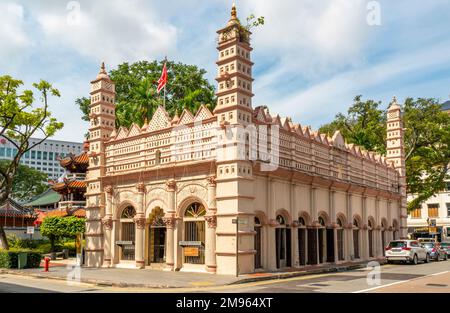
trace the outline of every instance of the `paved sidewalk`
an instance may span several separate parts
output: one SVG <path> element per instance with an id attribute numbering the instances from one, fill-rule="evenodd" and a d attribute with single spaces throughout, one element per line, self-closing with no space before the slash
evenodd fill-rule
<path id="1" fill-rule="evenodd" d="M 82 268 L 75 269 L 73 259 L 71 263 L 65 259 L 64 262 L 50 262 L 50 271 L 45 273 L 43 267 L 39 268 L 15 270 L 16 269 L 0 269 L 0 273 L 4 273 L 35 277 L 53 279 L 72 281 L 78 281 L 102 286 L 106 286 L 140 288 L 169 288 L 206 287 L 246 283 L 264 280 L 281 279 L 300 276 L 331 272 L 342 271 L 366 267 L 367 262 L 336 265 L 314 266 L 309 266 L 302 269 L 290 269 L 280 272 L 264 272 L 242 275 L 238 277 L 230 275 L 222 275 L 193 272 L 176 272 L 146 269 L 110 268 Z"/>

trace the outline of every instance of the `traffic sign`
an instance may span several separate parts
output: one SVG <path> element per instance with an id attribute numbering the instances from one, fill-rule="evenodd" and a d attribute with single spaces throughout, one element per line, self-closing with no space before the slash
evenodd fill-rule
<path id="1" fill-rule="evenodd" d="M 232 223 L 235 224 L 247 224 L 247 220 L 237 219 L 232 219 Z"/>

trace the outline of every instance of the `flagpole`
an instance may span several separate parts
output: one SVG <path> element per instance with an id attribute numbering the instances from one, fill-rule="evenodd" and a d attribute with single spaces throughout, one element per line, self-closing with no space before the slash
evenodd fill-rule
<path id="1" fill-rule="evenodd" d="M 163 103 L 163 107 L 165 110 L 166 95 L 166 89 L 167 81 L 166 84 L 164 86 L 164 96 Z M 167 70 L 167 56 L 165 56 L 165 64 Z"/>

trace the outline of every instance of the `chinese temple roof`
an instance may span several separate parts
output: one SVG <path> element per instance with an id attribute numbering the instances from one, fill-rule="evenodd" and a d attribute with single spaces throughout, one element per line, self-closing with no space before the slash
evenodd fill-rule
<path id="1" fill-rule="evenodd" d="M 85 173 L 89 164 L 89 161 L 88 156 L 86 151 L 84 151 L 84 152 L 76 156 L 72 155 L 60 160 L 60 165 L 66 169 L 70 172 Z"/>
<path id="2" fill-rule="evenodd" d="M 4 203 L 0 205 L 0 217 L 4 217 L 25 218 L 33 219 L 36 217 L 33 210 L 28 208 L 26 208 L 21 205 L 17 202 L 12 199 L 8 198 Z"/>
<path id="3" fill-rule="evenodd" d="M 52 186 L 53 190 L 60 193 L 60 192 L 64 192 L 70 190 L 74 190 L 85 191 L 86 189 L 86 182 L 81 180 L 70 180 L 64 179 L 64 181 L 62 182 L 57 183 Z"/>
<path id="4" fill-rule="evenodd" d="M 33 198 L 27 203 L 23 204 L 23 206 L 28 207 L 36 207 L 53 205 L 61 200 L 61 195 L 53 190 L 54 189 L 50 188 L 46 190 L 46 191 L 39 195 Z"/>
<path id="5" fill-rule="evenodd" d="M 69 216 L 82 217 L 86 217 L 86 213 L 85 209 L 76 209 L 73 211 L 69 211 L 65 209 L 56 209 L 46 213 L 46 217 L 64 217 Z"/>

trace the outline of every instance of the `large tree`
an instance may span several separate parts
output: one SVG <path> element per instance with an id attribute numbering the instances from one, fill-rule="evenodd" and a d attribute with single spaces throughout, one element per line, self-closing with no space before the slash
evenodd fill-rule
<path id="1" fill-rule="evenodd" d="M 33 197 L 42 193 L 49 187 L 47 182 L 48 178 L 47 174 L 23 164 L 19 164 L 14 177 L 13 182 L 12 192 L 10 196 L 16 200 L 23 202 L 28 200 Z M 0 169 L 4 170 L 9 167 L 10 160 L 0 160 Z"/>
<path id="2" fill-rule="evenodd" d="M 6 139 L 15 149 L 15 154 L 12 159 L 6 167 L 0 169 L 0 204 L 4 201 L 11 195 L 14 184 L 14 179 L 22 157 L 27 152 L 48 138 L 54 135 L 57 131 L 63 127 L 63 123 L 59 122 L 51 116 L 49 109 L 49 96 L 60 96 L 59 91 L 53 87 L 50 83 L 42 80 L 38 83 L 33 83 L 33 87 L 38 91 L 40 103 L 35 102 L 34 94 L 32 90 L 21 90 L 23 82 L 7 75 L 5 76 L 0 76 L 0 136 Z M 2 225 L 0 225 L 0 247 L 8 250 L 8 245 L 5 233 Z M 29 139 L 36 136 L 43 138 L 31 145 Z"/>
<path id="3" fill-rule="evenodd" d="M 146 118 L 150 120 L 154 112 L 159 105 L 163 105 L 163 97 L 164 93 L 157 94 L 156 89 L 158 80 L 161 74 L 164 61 L 156 62 L 140 61 L 132 64 L 126 63 L 120 64 L 117 68 L 110 71 L 109 75 L 116 85 L 116 127 L 123 126 L 129 127 L 133 123 L 142 126 Z M 189 65 L 167 61 L 168 77 L 168 82 L 166 88 L 166 95 L 165 108 L 173 117 L 177 111 L 181 115 L 181 111 L 185 108 L 193 112 L 197 111 L 201 104 L 204 104 L 212 110 L 215 106 L 216 101 L 214 93 L 214 88 L 204 76 L 207 72 L 193 65 Z M 90 102 L 87 97 L 76 99 L 76 102 L 84 114 L 83 119 L 89 121 L 89 106 Z"/>
<path id="4" fill-rule="evenodd" d="M 408 194 L 415 194 L 414 200 L 408 202 L 408 211 L 415 209 L 422 203 L 445 188 L 445 180 L 450 178 L 448 174 L 448 167 L 450 160 L 450 115 L 442 111 L 438 100 L 431 98 L 407 98 L 403 106 L 403 114 L 405 133 L 405 144 L 407 187 Z M 381 108 L 381 103 L 370 100 L 363 101 L 361 96 L 357 96 L 346 114 L 339 113 L 332 122 L 321 127 L 319 131 L 332 135 L 336 130 L 340 130 L 347 142 L 357 144 L 369 150 L 373 150 L 383 154 L 386 154 L 386 110 Z"/>

